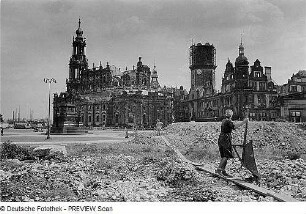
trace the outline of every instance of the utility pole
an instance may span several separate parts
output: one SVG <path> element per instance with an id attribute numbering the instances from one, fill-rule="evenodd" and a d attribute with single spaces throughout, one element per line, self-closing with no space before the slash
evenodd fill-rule
<path id="1" fill-rule="evenodd" d="M 18 122 L 20 122 L 20 104 L 19 107 L 18 118 Z"/>
<path id="2" fill-rule="evenodd" d="M 140 103 L 141 101 L 140 106 L 140 126 L 142 129 L 143 124 L 143 120 L 142 111 L 142 97 L 141 99 Z"/>
<path id="3" fill-rule="evenodd" d="M 48 102 L 49 100 L 48 105 L 48 128 L 47 135 L 47 139 L 50 139 L 50 112 L 51 108 L 50 110 L 51 106 L 50 104 L 51 96 L 50 98 L 51 84 L 52 82 L 56 83 L 56 80 L 54 78 L 48 79 L 49 78 L 44 78 L 44 82 L 49 84 L 49 91 Z"/>
<path id="4" fill-rule="evenodd" d="M 167 125 L 166 122 L 166 92 L 164 92 L 164 107 L 163 105 L 164 109 L 163 107 L 164 111 L 163 114 L 164 112 L 163 118 L 164 116 L 164 125 L 166 126 Z"/>

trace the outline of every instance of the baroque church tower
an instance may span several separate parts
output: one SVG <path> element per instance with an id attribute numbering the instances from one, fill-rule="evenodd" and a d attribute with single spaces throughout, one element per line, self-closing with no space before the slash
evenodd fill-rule
<path id="1" fill-rule="evenodd" d="M 238 89 L 244 89 L 248 88 L 249 71 L 249 67 L 248 65 L 249 63 L 247 57 L 244 56 L 244 47 L 242 43 L 242 39 L 241 37 L 241 42 L 239 46 L 239 55 L 236 59 L 235 64 L 235 73 L 234 78 L 236 83 L 235 84 L 235 88 Z"/>
<path id="2" fill-rule="evenodd" d="M 69 79 L 66 80 L 67 88 L 67 92 L 73 93 L 82 89 L 80 87 L 81 85 L 81 81 L 82 71 L 88 69 L 88 60 L 86 57 L 85 49 L 86 47 L 86 38 L 83 37 L 83 32 L 80 26 L 81 24 L 80 18 L 78 24 L 78 28 L 76 31 L 76 37 L 73 37 L 72 48 L 73 46 L 72 52 L 72 56 L 70 57 L 69 68 Z"/>

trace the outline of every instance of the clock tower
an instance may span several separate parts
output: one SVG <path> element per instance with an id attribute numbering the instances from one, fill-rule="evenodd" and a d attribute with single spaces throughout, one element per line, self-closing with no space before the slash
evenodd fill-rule
<path id="1" fill-rule="evenodd" d="M 208 43 L 204 44 L 198 43 L 197 45 L 193 44 L 190 48 L 190 65 L 189 67 L 191 71 L 191 90 L 203 89 L 204 91 L 204 96 L 209 96 L 214 94 L 215 92 L 215 70 L 217 66 L 216 65 L 216 51 L 215 47 L 211 44 Z"/>

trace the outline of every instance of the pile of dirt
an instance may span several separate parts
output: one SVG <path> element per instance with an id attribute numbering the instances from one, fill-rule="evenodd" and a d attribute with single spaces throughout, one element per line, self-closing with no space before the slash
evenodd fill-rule
<path id="1" fill-rule="evenodd" d="M 306 131 L 300 124 L 281 122 L 255 122 L 251 121 L 248 125 L 248 131 L 247 140 L 253 140 L 254 149 L 262 149 L 268 151 L 275 151 L 276 155 L 291 159 L 297 159 L 306 153 Z M 175 123 L 168 126 L 165 130 L 166 134 L 172 136 L 169 138 L 174 140 L 172 142 L 179 148 L 185 151 L 189 150 L 191 145 L 194 149 L 198 146 L 200 151 L 204 145 L 214 147 L 211 149 L 217 148 L 217 142 L 220 132 L 221 122 L 190 122 L 188 123 Z M 233 132 L 233 144 L 242 144 L 244 137 L 244 125 Z M 234 121 L 236 124 L 238 121 Z"/>
<path id="2" fill-rule="evenodd" d="M 116 154 L 114 148 L 102 147 L 95 145 L 86 145 L 81 153 L 76 153 L 78 156 L 68 154 L 67 159 L 36 159 L 31 161 L 14 159 L 4 159 L 0 160 L 0 173 L 1 201 L 29 202 L 38 201 L 142 201 L 235 201 L 238 194 L 243 196 L 244 200 L 257 201 L 256 194 L 249 191 L 241 191 L 230 186 L 226 188 L 227 184 L 222 180 L 200 174 L 191 165 L 181 162 L 171 150 L 161 150 L 157 147 L 147 146 L 152 149 L 147 152 L 142 150 L 142 155 L 136 150 L 134 154 L 129 150 L 120 150 L 121 154 Z M 119 145 L 124 148 L 131 148 L 133 144 L 129 143 Z M 152 148 L 161 154 L 153 153 Z M 165 147 L 160 142 L 152 141 L 161 144 L 158 146 Z M 91 154 L 87 152 L 91 150 Z"/>
<path id="3" fill-rule="evenodd" d="M 67 162 L 60 162 L 56 160 L 36 160 L 30 164 L 22 161 L 17 165 L 8 164 L 12 160 L 3 160 L 0 162 L 2 170 L 0 171 L 1 201 L 158 201 L 160 196 L 166 195 L 167 187 L 155 179 L 154 166 L 147 161 L 142 160 L 138 160 L 131 156 L 122 155 L 116 156 L 110 154 L 103 157 L 88 156 L 84 157 L 68 157 Z"/>
<path id="4" fill-rule="evenodd" d="M 26 150 L 13 146 L 14 152 L 12 157 L 4 155 L 0 161 L 0 173 L 1 201 L 154 201 L 269 201 L 275 201 L 270 197 L 263 197 L 251 191 L 241 189 L 221 179 L 213 177 L 206 173 L 198 172 L 192 165 L 182 162 L 171 149 L 166 146 L 161 139 L 154 138 L 154 133 L 138 133 L 136 137 L 125 143 L 95 144 L 81 145 L 77 144 L 68 146 L 66 158 L 35 158 L 31 160 L 24 160 L 27 155 Z M 292 160 L 286 155 L 295 148 L 294 152 L 299 155 L 304 152 L 306 139 L 305 129 L 295 124 L 270 122 L 249 122 L 248 139 L 254 140 L 256 158 L 258 170 L 262 177 L 261 185 L 274 191 L 291 195 L 300 201 L 306 201 L 306 178 L 305 174 L 306 162 L 301 159 L 292 158 Z M 193 123 L 174 123 L 165 129 L 166 138 L 190 160 L 204 162 L 213 168 L 217 167 L 219 160 L 217 141 L 220 130 L 220 123 L 216 122 L 208 123 Z M 240 169 L 240 162 L 236 159 L 228 162 L 227 171 L 236 177 L 244 178 L 251 175 L 245 168 Z M 244 129 L 242 128 L 235 131 L 233 138 L 236 143 L 242 141 Z M 275 153 L 279 154 L 275 160 Z"/>
<path id="5" fill-rule="evenodd" d="M 258 170 L 261 176 L 261 185 L 266 188 L 278 192 L 290 195 L 299 200 L 306 201 L 306 176 L 305 172 L 306 166 L 306 162 L 301 158 L 306 152 L 306 132 L 300 124 L 276 122 L 250 122 L 249 125 L 247 140 L 253 139 L 255 156 L 257 164 Z M 202 162 L 210 165 L 214 169 L 218 168 L 219 158 L 220 160 L 217 141 L 220 131 L 221 122 L 201 123 L 189 122 L 191 123 L 179 123 L 168 126 L 166 130 L 169 141 L 179 149 L 184 156 L 193 161 Z M 252 173 L 241 167 L 241 162 L 237 159 L 230 160 L 227 167 L 227 171 L 235 177 L 242 178 L 250 177 Z M 243 139 L 244 129 L 241 128 L 233 132 L 233 143 L 242 143 Z"/>

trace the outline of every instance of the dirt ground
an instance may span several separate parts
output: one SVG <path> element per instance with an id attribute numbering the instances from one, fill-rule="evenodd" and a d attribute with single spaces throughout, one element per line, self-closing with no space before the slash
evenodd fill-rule
<path id="1" fill-rule="evenodd" d="M 139 133 L 127 142 L 113 143 L 67 144 L 66 148 L 68 153 L 67 157 L 56 159 L 43 159 L 30 161 L 14 159 L 1 159 L 0 164 L 0 171 L 1 201 L 232 201 L 236 202 L 259 201 L 275 201 L 270 197 L 263 197 L 251 191 L 242 189 L 218 178 L 213 177 L 206 173 L 196 171 L 192 165 L 181 162 L 171 149 L 166 146 L 163 142 L 155 138 L 153 132 Z M 305 152 L 306 132 L 302 124 L 266 122 L 249 122 L 248 139 L 253 139 L 258 170 L 262 177 L 260 185 L 273 191 L 288 194 L 301 201 L 306 201 L 306 163 L 303 159 Z M 171 143 L 177 147 L 188 159 L 207 163 L 213 167 L 217 166 L 219 159 L 217 140 L 221 123 L 191 123 L 177 123 L 166 127 L 163 133 Z M 228 172 L 238 177 L 244 178 L 251 174 L 244 169 L 240 169 L 240 162 L 236 158 L 228 163 Z M 233 134 L 234 141 L 242 142 L 244 129 L 242 127 Z"/>

